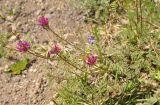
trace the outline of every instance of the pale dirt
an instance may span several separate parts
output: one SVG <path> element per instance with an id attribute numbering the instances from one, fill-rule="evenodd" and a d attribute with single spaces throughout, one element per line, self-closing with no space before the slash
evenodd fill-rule
<path id="1" fill-rule="evenodd" d="M 50 21 L 49 22 L 51 27 L 59 33 L 61 33 L 67 36 L 71 41 L 75 41 L 79 39 L 78 37 L 78 33 L 87 33 L 83 31 L 86 30 L 85 25 L 83 22 L 83 16 L 72 7 L 64 0 L 0 0 L 0 11 L 4 14 L 2 15 L 6 15 L 5 12 L 17 8 L 16 13 L 14 16 L 7 16 L 7 21 L 0 20 L 0 31 L 3 32 L 7 31 L 12 32 L 16 31 L 20 32 L 20 34 L 24 35 L 27 33 L 29 34 L 31 38 L 35 40 L 34 43 L 43 44 L 47 41 L 47 37 L 46 36 L 47 32 L 37 25 L 37 21 L 39 17 L 44 15 L 48 17 Z M 54 80 L 54 82 L 50 85 L 48 85 L 48 81 L 47 74 L 49 70 L 46 69 L 44 64 L 45 60 L 41 59 L 36 59 L 36 61 L 26 70 L 20 75 L 14 76 L 10 74 L 4 72 L 4 71 L 10 64 L 10 62 L 3 62 L 3 59 L 0 59 L 0 105 L 53 105 L 55 104 L 51 101 L 52 97 L 56 96 L 56 91 L 59 87 L 59 84 L 62 82 L 58 80 Z M 56 71 L 56 68 L 53 67 L 53 71 Z M 13 21 L 13 23 L 12 23 L 8 21 Z M 53 35 L 53 39 L 54 41 L 54 37 Z M 58 74 L 56 75 L 60 75 L 62 74 Z M 13 62 L 15 61 L 10 61 Z"/>

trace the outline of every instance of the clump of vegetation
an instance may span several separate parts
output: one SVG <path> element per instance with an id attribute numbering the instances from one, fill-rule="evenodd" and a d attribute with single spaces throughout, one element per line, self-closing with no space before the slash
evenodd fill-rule
<path id="1" fill-rule="evenodd" d="M 83 15 L 84 13 L 85 18 L 85 22 L 92 22 L 98 24 L 102 24 L 102 25 L 106 23 L 110 20 L 111 20 L 124 12 L 123 7 L 123 5 L 124 1 L 110 0 L 82 0 L 78 1 L 79 3 L 77 4 L 77 0 L 76 1 L 74 0 L 70 0 L 72 5 L 74 5 L 75 2 L 75 7 L 82 11 Z"/>
<path id="2" fill-rule="evenodd" d="M 85 105 L 83 104 L 92 105 L 136 105 L 134 104 L 158 105 L 160 104 L 159 85 L 160 68 L 159 67 L 160 61 L 159 56 L 160 58 L 159 46 L 160 36 L 159 38 L 160 33 L 160 29 L 159 25 L 160 25 L 159 19 L 160 13 L 157 12 L 160 8 L 160 4 L 150 1 L 138 0 L 140 1 L 134 1 L 126 0 L 125 6 L 125 10 L 127 18 L 129 22 L 127 24 L 123 25 L 121 29 L 121 33 L 109 42 L 108 45 L 101 43 L 105 41 L 97 28 L 93 30 L 93 33 L 96 38 L 97 42 L 95 46 L 100 49 L 101 53 L 99 56 L 99 62 L 100 68 L 95 70 L 91 70 L 87 73 L 81 74 L 82 78 L 75 78 L 69 79 L 65 85 L 61 90 L 59 94 L 58 101 L 60 104 L 67 105 Z M 101 46 L 97 46 L 99 42 Z M 107 55 L 103 55 L 104 52 Z"/>

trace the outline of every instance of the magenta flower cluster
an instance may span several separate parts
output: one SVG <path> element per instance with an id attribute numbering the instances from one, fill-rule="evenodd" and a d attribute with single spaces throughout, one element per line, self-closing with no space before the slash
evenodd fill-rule
<path id="1" fill-rule="evenodd" d="M 25 41 L 21 41 L 17 43 L 17 47 L 16 47 L 19 52 L 25 52 L 29 50 L 30 46 L 29 42 Z"/>
<path id="2" fill-rule="evenodd" d="M 61 48 L 58 44 L 54 44 L 56 45 L 53 45 L 51 50 L 49 51 L 49 55 L 53 54 L 57 54 L 61 52 Z"/>
<path id="3" fill-rule="evenodd" d="M 40 26 L 44 27 L 48 27 L 48 22 L 49 24 L 48 19 L 48 18 L 43 16 L 41 17 L 40 17 L 38 21 Z"/>
<path id="4" fill-rule="evenodd" d="M 96 64 L 97 62 L 97 55 L 89 55 L 86 60 L 86 63 L 91 66 Z"/>
<path id="5" fill-rule="evenodd" d="M 17 48 L 16 46 L 17 51 L 21 52 L 25 52 L 29 50 L 30 48 L 30 43 L 26 41 L 19 41 L 17 44 Z M 95 65 L 97 62 L 97 55 L 89 55 L 86 59 L 86 64 L 88 64 L 90 66 Z M 61 52 L 62 49 L 61 49 L 60 45 L 56 44 L 54 44 L 51 49 L 48 53 L 49 55 L 53 54 L 57 54 Z M 45 28 L 49 27 L 48 22 L 48 18 L 47 18 L 43 16 L 41 18 L 40 16 L 38 23 L 39 21 L 39 25 L 43 27 L 44 28 Z M 93 36 L 89 36 L 88 38 L 88 42 L 91 44 L 93 44 L 95 42 L 95 38 Z"/>

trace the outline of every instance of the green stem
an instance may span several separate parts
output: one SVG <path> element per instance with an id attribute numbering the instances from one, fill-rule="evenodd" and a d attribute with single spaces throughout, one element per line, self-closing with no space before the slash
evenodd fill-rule
<path id="1" fill-rule="evenodd" d="M 65 58 L 60 55 L 57 54 L 59 57 L 60 58 L 67 63 L 78 70 L 82 71 L 82 70 L 70 62 Z"/>
<path id="2" fill-rule="evenodd" d="M 137 17 L 136 25 L 136 29 L 138 36 L 139 34 L 138 26 L 139 20 L 139 8 L 138 3 L 139 5 L 139 0 L 136 0 L 136 19 Z"/>
<path id="3" fill-rule="evenodd" d="M 141 32 L 141 36 L 143 32 L 143 19 L 142 14 L 143 16 L 142 5 L 142 0 L 140 0 L 139 6 L 140 10 L 140 22 Z"/>
<path id="4" fill-rule="evenodd" d="M 81 51 L 86 54 L 86 52 L 82 49 L 74 45 L 70 42 L 59 36 L 61 35 L 58 34 L 53 30 L 49 27 L 47 28 L 57 37 L 61 40 L 72 46 L 77 49 Z"/>
<path id="5" fill-rule="evenodd" d="M 37 57 L 39 57 L 44 59 L 55 60 L 53 58 L 47 57 L 35 52 L 32 52 L 31 50 L 26 52 L 28 52 L 28 53 Z M 82 70 L 80 69 L 74 65 L 70 62 L 69 62 L 64 58 L 59 55 L 58 54 L 59 57 L 73 67 L 79 70 Z M 4 48 L 6 48 L 12 51 L 16 51 L 18 50 L 8 47 L 5 46 Z M 79 75 L 73 72 L 69 71 L 70 73 L 74 74 L 79 77 L 81 77 Z"/>
<path id="6" fill-rule="evenodd" d="M 36 54 L 36 52 L 32 53 L 34 52 L 28 51 L 29 53 L 35 56 L 40 57 L 45 59 L 54 60 L 54 59 L 49 57 L 43 56 L 39 54 Z M 79 68 L 74 65 L 70 62 L 67 62 L 69 61 L 57 54 L 60 58 L 66 62 L 73 67 L 79 70 L 81 70 Z M 69 71 L 71 73 L 77 75 L 75 76 L 81 77 L 79 75 L 73 72 Z"/>
<path id="7" fill-rule="evenodd" d="M 55 105 L 59 105 L 58 104 L 53 98 L 52 100 Z"/>
<path id="8" fill-rule="evenodd" d="M 28 52 L 28 53 L 37 57 L 45 59 L 53 60 L 55 60 L 46 56 L 44 56 L 38 53 L 33 51 L 32 49 L 32 51 L 30 50 L 26 52 Z"/>
<path id="9" fill-rule="evenodd" d="M 5 22 L 6 18 L 3 16 L 1 15 L 3 14 L 0 14 L 0 18 L 4 20 Z"/>
<path id="10" fill-rule="evenodd" d="M 99 43 L 96 44 L 98 50 L 100 61 L 101 62 L 103 62 L 103 58 L 102 53 L 103 55 L 102 50 L 102 49 Z"/>

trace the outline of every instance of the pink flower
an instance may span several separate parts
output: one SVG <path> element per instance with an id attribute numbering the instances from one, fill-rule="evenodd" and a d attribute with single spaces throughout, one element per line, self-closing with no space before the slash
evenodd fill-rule
<path id="1" fill-rule="evenodd" d="M 49 55 L 53 54 L 57 54 L 61 52 L 61 48 L 58 44 L 54 44 L 56 45 L 53 45 L 52 49 L 49 51 Z"/>
<path id="2" fill-rule="evenodd" d="M 24 52 L 29 51 L 27 50 L 31 47 L 30 46 L 29 42 L 25 41 L 21 41 L 17 43 L 17 47 L 16 47 L 19 52 Z"/>
<path id="3" fill-rule="evenodd" d="M 48 27 L 48 18 L 47 18 L 43 16 L 41 17 L 40 17 L 38 21 L 40 26 L 44 27 Z"/>
<path id="4" fill-rule="evenodd" d="M 97 62 L 97 55 L 89 55 L 86 60 L 86 63 L 91 66 L 96 64 Z"/>

